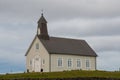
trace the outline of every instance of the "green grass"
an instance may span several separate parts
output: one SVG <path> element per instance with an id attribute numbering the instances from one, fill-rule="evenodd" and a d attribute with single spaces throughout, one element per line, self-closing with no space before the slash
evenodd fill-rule
<path id="1" fill-rule="evenodd" d="M 26 73 L 12 74 L 0 75 L 0 79 L 4 79 L 19 78 L 70 78 L 85 77 L 95 77 L 110 78 L 120 78 L 120 72 L 113 72 L 99 71 L 64 71 L 62 72 L 51 72 L 37 73 Z"/>

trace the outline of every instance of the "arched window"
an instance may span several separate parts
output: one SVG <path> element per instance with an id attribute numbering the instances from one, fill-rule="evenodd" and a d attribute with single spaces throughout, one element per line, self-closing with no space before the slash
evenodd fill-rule
<path id="1" fill-rule="evenodd" d="M 36 49 L 39 49 L 39 43 L 36 43 Z"/>

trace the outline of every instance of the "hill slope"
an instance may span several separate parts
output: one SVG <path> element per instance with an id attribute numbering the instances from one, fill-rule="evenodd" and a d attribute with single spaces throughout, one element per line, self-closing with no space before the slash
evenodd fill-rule
<path id="1" fill-rule="evenodd" d="M 119 78 L 120 80 L 120 72 L 113 72 L 99 71 L 66 71 L 62 72 L 51 72 L 37 73 L 26 73 L 12 74 L 0 75 L 0 79 L 9 79 L 18 78 L 16 79 L 21 78 L 70 78 L 85 77 L 92 77 L 107 78 Z"/>

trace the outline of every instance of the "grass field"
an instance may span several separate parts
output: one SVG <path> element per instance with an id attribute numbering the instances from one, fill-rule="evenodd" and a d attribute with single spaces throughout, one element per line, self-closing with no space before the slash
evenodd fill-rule
<path id="1" fill-rule="evenodd" d="M 0 79 L 7 79 L 10 78 L 8 79 L 17 78 L 70 78 L 85 77 L 95 77 L 110 78 L 120 78 L 120 72 L 113 72 L 99 71 L 64 71 L 62 72 L 51 72 L 37 73 L 26 73 L 12 74 L 0 75 Z"/>

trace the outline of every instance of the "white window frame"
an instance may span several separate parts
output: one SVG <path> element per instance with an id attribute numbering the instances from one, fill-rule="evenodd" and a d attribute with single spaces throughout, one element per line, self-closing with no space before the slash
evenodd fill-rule
<path id="1" fill-rule="evenodd" d="M 45 59 L 43 59 L 42 62 L 43 66 L 45 63 Z"/>
<path id="2" fill-rule="evenodd" d="M 82 63 L 81 59 L 77 59 L 76 61 L 76 65 L 77 69 L 81 69 L 82 67 Z M 79 63 L 80 66 L 78 66 L 78 61 Z"/>
<path id="3" fill-rule="evenodd" d="M 72 58 L 68 58 L 67 61 L 67 66 L 68 68 L 72 68 L 73 66 L 73 59 Z"/>
<path id="4" fill-rule="evenodd" d="M 37 51 L 39 48 L 39 43 L 36 43 L 35 48 Z"/>
<path id="5" fill-rule="evenodd" d="M 32 66 L 33 62 L 32 64 L 32 60 L 30 60 L 29 65 Z"/>
<path id="6" fill-rule="evenodd" d="M 90 59 L 86 59 L 85 62 L 86 69 L 89 70 L 91 66 L 91 64 Z"/>
<path id="7" fill-rule="evenodd" d="M 57 67 L 63 67 L 63 58 L 59 57 L 58 59 L 57 57 Z M 59 63 L 60 60 L 60 65 Z"/>

